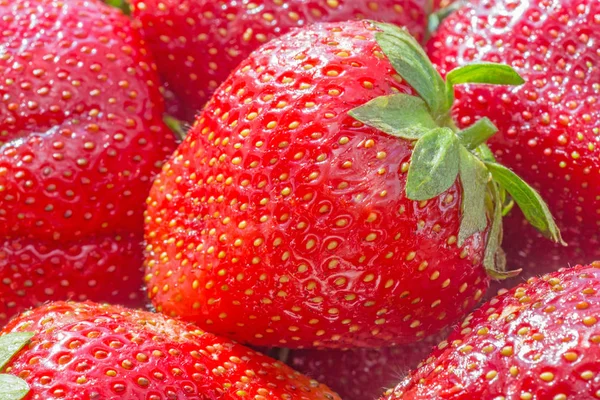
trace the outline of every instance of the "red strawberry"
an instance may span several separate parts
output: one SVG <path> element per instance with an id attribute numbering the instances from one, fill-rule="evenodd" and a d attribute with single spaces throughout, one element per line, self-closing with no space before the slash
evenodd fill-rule
<path id="1" fill-rule="evenodd" d="M 498 159 L 513 169 L 539 190 L 548 203 L 569 246 L 565 249 L 542 240 L 525 222 L 520 212 L 513 211 L 505 226 L 505 246 L 510 267 L 522 267 L 531 275 L 554 270 L 568 263 L 587 263 L 600 257 L 600 52 L 597 44 L 600 39 L 600 2 L 584 0 L 536 0 L 530 1 L 474 0 L 446 20 L 429 44 L 429 53 L 442 74 L 464 63 L 481 60 L 507 63 L 516 68 L 526 81 L 525 85 L 515 88 L 462 86 L 457 92 L 457 103 L 453 112 L 459 124 L 468 126 L 485 114 L 497 125 L 501 133 L 493 138 L 490 144 Z"/>
<path id="2" fill-rule="evenodd" d="M 140 267 L 144 201 L 153 177 L 174 145 L 174 138 L 162 121 L 163 106 L 154 65 L 138 35 L 119 11 L 96 0 L 0 0 L 1 35 L 0 76 L 1 107 L 0 112 L 0 326 L 9 317 L 20 310 L 51 299 L 91 299 L 140 304 L 142 296 L 136 294 L 143 276 Z"/>
<path id="3" fill-rule="evenodd" d="M 238 344 L 202 331 L 196 326 L 167 318 L 163 315 L 113 306 L 90 303 L 74 303 L 56 302 L 25 313 L 11 321 L 2 332 L 0 343 L 18 342 L 19 346 L 12 345 L 14 355 L 6 365 L 6 373 L 23 379 L 29 386 L 29 393 L 24 399 L 51 399 L 65 398 L 70 400 L 99 399 L 146 399 L 150 400 L 171 399 L 219 400 L 247 398 L 257 400 L 311 399 L 333 400 L 339 398 L 327 388 L 293 370 L 279 362 Z M 31 342 L 19 351 L 19 347 L 31 337 Z M 15 383 L 23 385 L 22 381 L 11 378 Z M 6 388 L 0 386 L 0 397 Z"/>
<path id="4" fill-rule="evenodd" d="M 411 345 L 379 349 L 354 349 L 345 351 L 339 350 L 292 350 L 286 358 L 288 365 L 306 375 L 326 384 L 338 393 L 343 400 L 369 400 L 378 398 L 384 390 L 393 386 L 412 369 L 418 365 L 445 336 L 437 335 Z"/>
<path id="5" fill-rule="evenodd" d="M 147 214 L 147 279 L 150 295 L 158 310 L 193 321 L 214 331 L 259 346 L 376 347 L 411 342 L 431 335 L 458 319 L 479 301 L 488 284 L 487 272 L 502 270 L 500 222 L 504 187 L 518 195 L 519 201 L 549 237 L 560 238 L 538 195 L 511 173 L 488 158 L 486 147 L 477 146 L 495 131 L 484 121 L 457 136 L 450 127 L 451 85 L 472 80 L 492 83 L 521 82 L 510 68 L 493 64 L 475 65 L 456 71 L 446 86 L 414 39 L 400 28 L 363 21 L 316 25 L 278 38 L 253 53 L 221 86 L 152 187 Z"/>
<path id="6" fill-rule="evenodd" d="M 310 23 L 322 21 L 341 21 L 366 18 L 384 21 L 407 27 L 417 38 L 422 38 L 426 28 L 425 7 L 427 0 L 255 0 L 249 1 L 227 0 L 132 0 L 133 16 L 143 28 L 144 35 L 157 59 L 159 70 L 168 88 L 178 96 L 191 116 L 200 111 L 212 93 L 251 52 L 269 40 L 288 32 L 291 28 L 304 26 Z"/>
<path id="7" fill-rule="evenodd" d="M 391 393 L 387 399 L 551 399 L 556 400 L 573 399 L 582 400 L 598 398 L 598 377 L 600 373 L 600 337 L 598 329 L 598 318 L 600 311 L 600 298 L 597 293 L 600 282 L 600 261 L 588 266 L 579 266 L 537 278 L 531 278 L 527 283 L 491 300 L 465 319 L 464 323 L 445 341 L 440 343 L 427 362 L 415 371 Z"/>

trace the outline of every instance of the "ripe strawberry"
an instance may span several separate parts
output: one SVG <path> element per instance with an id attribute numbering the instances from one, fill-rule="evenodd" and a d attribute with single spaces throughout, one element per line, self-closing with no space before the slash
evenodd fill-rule
<path id="1" fill-rule="evenodd" d="M 410 345 L 379 349 L 353 349 L 345 351 L 339 350 L 293 350 L 285 357 L 286 363 L 296 370 L 329 386 L 345 400 L 366 400 L 377 399 L 384 390 L 392 387 L 412 369 L 416 367 L 431 352 L 432 348 L 445 338 L 445 335 L 435 335 L 420 342 Z"/>
<path id="2" fill-rule="evenodd" d="M 489 283 L 484 266 L 491 274 L 504 273 L 500 249 L 503 187 L 515 194 L 545 234 L 559 241 L 559 236 L 538 195 L 510 172 L 487 158 L 486 148 L 478 145 L 495 130 L 484 121 L 457 135 L 450 126 L 451 86 L 457 82 L 520 83 L 520 79 L 510 68 L 492 64 L 470 66 L 456 72 L 445 84 L 414 39 L 399 27 L 362 21 L 316 25 L 278 38 L 253 53 L 221 86 L 152 187 L 147 214 L 147 277 L 149 293 L 158 310 L 192 320 L 212 330 L 258 346 L 379 347 L 411 342 L 433 334 L 455 321 L 476 304 Z M 459 166 L 462 183 L 457 180 Z"/>
<path id="3" fill-rule="evenodd" d="M 514 88 L 464 86 L 457 90 L 454 114 L 459 125 L 469 125 L 485 114 L 496 124 L 501 133 L 491 140 L 490 145 L 497 158 L 537 188 L 548 203 L 569 246 L 565 249 L 543 240 L 527 225 L 519 211 L 513 211 L 505 224 L 505 245 L 509 266 L 522 268 L 531 275 L 551 271 L 570 263 L 587 263 L 600 257 L 600 144 L 600 55 L 597 44 L 600 39 L 600 2 L 584 0 L 536 0 L 532 1 L 474 0 L 446 20 L 429 44 L 428 52 L 442 74 L 464 63 L 483 60 L 505 63 L 514 67 L 525 79 L 525 85 Z"/>
<path id="4" fill-rule="evenodd" d="M 537 278 L 531 278 L 527 283 L 491 300 L 465 319 L 464 323 L 445 341 L 441 343 L 425 364 L 412 373 L 389 395 L 388 399 L 446 399 L 450 400 L 467 399 L 596 399 L 598 395 L 598 382 L 600 351 L 600 338 L 597 320 L 600 309 L 600 299 L 597 288 L 600 284 L 600 261 L 588 266 L 579 266 Z"/>
<path id="5" fill-rule="evenodd" d="M 143 205 L 153 176 L 159 169 L 162 161 L 174 147 L 174 138 L 162 121 L 163 106 L 154 65 L 138 35 L 119 11 L 96 0 L 0 0 L 1 37 L 0 72 L 0 90 L 2 101 L 0 109 L 0 327 L 12 315 L 25 308 L 53 299 L 65 298 L 107 300 L 137 305 L 144 298 L 136 293 L 142 280 L 141 264 L 143 217 Z"/>
<path id="6" fill-rule="evenodd" d="M 199 112 L 215 90 L 240 63 L 254 50 L 269 40 L 285 33 L 294 28 L 321 21 L 340 21 L 369 18 L 407 27 L 411 33 L 421 39 L 424 35 L 426 24 L 425 0 L 256 0 L 248 1 L 226 0 L 132 0 L 133 16 L 142 28 L 144 36 L 157 59 L 158 67 L 167 88 L 176 94 L 187 107 L 187 115 L 183 112 L 176 115 L 181 118 L 192 116 Z"/>
<path id="7" fill-rule="evenodd" d="M 21 338 L 21 345 L 31 337 L 31 342 L 19 351 L 20 345 L 11 352 L 6 368 L 6 373 L 23 379 L 29 386 L 29 393 L 24 399 L 49 399 L 66 398 L 70 400 L 97 399 L 175 399 L 218 400 L 247 398 L 256 400 L 311 399 L 335 400 L 339 398 L 327 388 L 293 370 L 279 362 L 238 344 L 202 331 L 194 325 L 169 319 L 163 315 L 113 306 L 90 303 L 74 303 L 56 302 L 24 313 L 10 322 L 3 330 L 0 342 L 14 342 Z M 6 390 L 7 386 L 0 386 L 0 390 Z M 23 338 L 25 332 L 33 332 Z M 22 385 L 22 381 L 10 378 Z"/>

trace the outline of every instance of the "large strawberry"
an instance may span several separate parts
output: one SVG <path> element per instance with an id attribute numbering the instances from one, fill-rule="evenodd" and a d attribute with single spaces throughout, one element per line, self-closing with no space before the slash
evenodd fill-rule
<path id="1" fill-rule="evenodd" d="M 144 296 L 139 293 L 142 280 L 141 263 L 144 201 L 155 173 L 160 170 L 161 162 L 175 146 L 173 136 L 162 121 L 163 106 L 154 64 L 136 31 L 119 11 L 96 0 L 0 0 L 1 35 L 0 40 L 0 198 L 0 325 L 19 310 L 52 299 L 90 299 L 139 304 Z"/>
<path id="2" fill-rule="evenodd" d="M 473 65 L 454 71 L 445 84 L 415 40 L 401 28 L 362 21 L 317 25 L 285 35 L 254 52 L 220 87 L 155 183 L 147 204 L 148 291 L 158 310 L 198 322 L 201 326 L 255 345 L 295 347 L 310 346 L 338 347 L 390 345 L 411 342 L 433 334 L 462 316 L 480 299 L 488 284 L 487 272 L 502 273 L 501 216 L 505 188 L 512 193 L 544 234 L 559 241 L 559 234 L 539 196 L 511 172 L 493 161 L 482 142 L 496 130 L 486 120 L 456 134 L 449 114 L 453 84 L 471 81 L 494 83 L 521 83 L 520 78 L 508 67 L 491 64 Z"/>
<path id="3" fill-rule="evenodd" d="M 531 278 L 527 283 L 491 300 L 465 319 L 462 325 L 445 341 L 440 343 L 427 362 L 415 371 L 390 394 L 388 399 L 543 399 L 562 400 L 569 399 L 586 400 L 599 398 L 598 377 L 600 373 L 600 337 L 598 329 L 600 308 L 598 289 L 600 285 L 600 261 L 588 266 L 579 266 L 537 278 Z"/>
<path id="4" fill-rule="evenodd" d="M 77 400 L 100 399 L 136 399 L 159 400 L 174 399 L 207 400 L 251 399 L 256 400 L 335 400 L 340 398 L 326 387 L 304 376 L 281 363 L 243 346 L 205 332 L 193 325 L 170 319 L 160 314 L 92 303 L 74 303 L 56 302 L 24 313 L 10 322 L 1 333 L 0 340 L 0 368 L 5 368 L 6 374 L 0 376 L 0 396 L 3 400 L 24 399 L 62 399 Z M 9 389 L 17 393 L 11 398 Z"/>
<path id="5" fill-rule="evenodd" d="M 291 28 L 304 26 L 310 23 L 322 21 L 340 21 L 369 18 L 405 26 L 420 39 L 425 35 L 427 0 L 255 0 L 249 1 L 227 0 L 132 0 L 133 16 L 143 28 L 144 37 L 157 57 L 158 67 L 167 87 L 179 97 L 189 116 L 199 112 L 212 93 L 251 52 L 269 40 L 288 32 Z"/>
<path id="6" fill-rule="evenodd" d="M 600 40 L 600 2 L 584 0 L 535 0 L 529 1 L 473 0 L 443 23 L 429 45 L 429 53 L 442 74 L 462 64 L 481 60 L 507 63 L 513 67 L 525 78 L 526 84 L 514 88 L 465 86 L 458 89 L 454 114 L 459 125 L 468 125 L 486 115 L 498 126 L 500 133 L 491 140 L 490 145 L 498 159 L 513 169 L 540 191 L 554 214 L 569 246 L 565 249 L 543 240 L 528 226 L 521 213 L 515 210 L 505 224 L 505 244 L 509 265 L 526 269 L 531 274 L 547 272 L 571 263 L 586 263 L 600 258 L 600 55 L 597 45 Z"/>
<path id="7" fill-rule="evenodd" d="M 338 393 L 343 400 L 370 400 L 377 399 L 383 391 L 392 387 L 410 371 L 426 358 L 434 346 L 447 337 L 443 335 L 435 335 L 415 344 L 381 349 L 317 350 L 310 349 L 306 350 L 279 351 L 276 356 L 296 370 L 327 385 Z"/>

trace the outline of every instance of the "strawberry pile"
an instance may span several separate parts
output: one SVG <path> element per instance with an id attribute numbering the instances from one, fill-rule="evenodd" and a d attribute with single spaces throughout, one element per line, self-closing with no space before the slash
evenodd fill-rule
<path id="1" fill-rule="evenodd" d="M 468 2 L 409 0 L 0 0 L 0 373 L 0 399 L 264 400 L 589 399 L 598 398 L 600 297 L 600 179 L 600 3 L 596 0 L 473 0 Z"/>

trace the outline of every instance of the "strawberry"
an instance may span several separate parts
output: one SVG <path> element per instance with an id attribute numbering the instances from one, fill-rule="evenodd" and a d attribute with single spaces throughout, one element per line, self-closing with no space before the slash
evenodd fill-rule
<path id="1" fill-rule="evenodd" d="M 0 326 L 18 311 L 52 299 L 106 300 L 133 305 L 142 304 L 144 296 L 139 291 L 143 275 L 141 271 L 144 203 L 153 177 L 175 144 L 174 138 L 162 120 L 163 105 L 154 64 L 136 31 L 123 13 L 96 0 L 0 0 L 1 31 L 0 74 L 0 90 L 2 101 L 0 109 Z"/>
<path id="2" fill-rule="evenodd" d="M 227 0 L 132 0 L 132 15 L 141 27 L 145 38 L 157 59 L 158 67 L 167 88 L 178 96 L 185 108 L 176 115 L 181 118 L 188 118 L 199 112 L 215 90 L 240 63 L 254 50 L 269 40 L 288 32 L 290 29 L 321 21 L 341 21 L 364 18 L 384 21 L 407 27 L 418 39 L 424 36 L 426 24 L 425 0 L 255 0 L 249 1 Z"/>
<path id="3" fill-rule="evenodd" d="M 543 240 L 526 222 L 519 210 L 513 210 L 505 225 L 505 248 L 510 266 L 524 269 L 531 275 L 555 270 L 569 263 L 587 263 L 600 258 L 600 148 L 598 141 L 600 133 L 600 54 L 597 43 L 600 39 L 600 2 L 584 0 L 536 0 L 530 1 L 474 0 L 446 20 L 429 43 L 428 52 L 442 75 L 461 64 L 476 61 L 502 62 L 514 67 L 527 82 L 522 86 L 511 88 L 464 85 L 457 90 L 454 116 L 459 125 L 469 125 L 483 116 L 489 117 L 501 132 L 490 140 L 490 146 L 498 160 L 510 167 L 536 188 L 548 202 L 569 247 L 564 248 Z"/>
<path id="4" fill-rule="evenodd" d="M 577 266 L 530 280 L 506 293 L 495 298 L 467 317 L 461 326 L 447 340 L 440 343 L 425 364 L 411 373 L 386 399 L 553 399 L 598 399 L 597 377 L 600 372 L 600 338 L 597 321 L 600 305 L 598 290 L 600 283 L 600 261 L 588 266 Z"/>
<path id="5" fill-rule="evenodd" d="M 478 302 L 489 283 L 486 271 L 496 276 L 505 274 L 499 248 L 504 189 L 513 194 L 545 235 L 560 241 L 560 236 L 540 197 L 509 170 L 492 161 L 482 142 L 496 130 L 485 121 L 456 134 L 451 123 L 452 84 L 475 80 L 484 83 L 521 83 L 519 76 L 509 67 L 491 64 L 472 65 L 455 71 L 445 84 L 415 40 L 405 31 L 391 25 L 361 21 L 317 25 L 282 36 L 257 50 L 223 83 L 155 182 L 149 198 L 146 220 L 148 290 L 157 310 L 195 322 L 208 329 L 257 346 L 276 347 L 380 347 L 412 342 L 433 334 L 457 320 Z"/>
<path id="6" fill-rule="evenodd" d="M 10 322 L 2 331 L 0 361 L 7 369 L 0 382 L 10 379 L 12 384 L 0 387 L 0 397 L 5 399 L 9 389 L 21 391 L 20 396 L 9 399 L 51 399 L 64 398 L 71 400 L 96 399 L 175 399 L 218 400 L 247 398 L 256 400 L 311 399 L 335 400 L 340 398 L 324 386 L 304 376 L 279 362 L 238 344 L 203 331 L 191 324 L 171 319 L 159 314 L 88 302 L 84 303 L 55 302 L 24 313 Z"/>
<path id="7" fill-rule="evenodd" d="M 377 399 L 384 390 L 392 387 L 412 369 L 416 367 L 431 352 L 432 348 L 446 337 L 443 335 L 436 335 L 414 344 L 403 346 L 379 349 L 353 349 L 345 351 L 339 350 L 294 350 L 290 352 L 279 351 L 284 357 L 278 359 L 285 360 L 294 369 L 327 385 L 337 392 L 345 400 L 368 400 Z"/>

